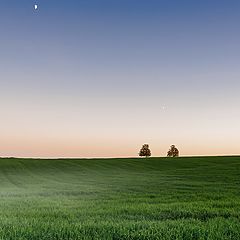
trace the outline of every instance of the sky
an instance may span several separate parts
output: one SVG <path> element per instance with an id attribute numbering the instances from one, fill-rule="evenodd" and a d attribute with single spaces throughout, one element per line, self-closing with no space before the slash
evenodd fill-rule
<path id="1" fill-rule="evenodd" d="M 0 130 L 0 155 L 20 157 L 114 157 L 137 156 L 142 144 L 149 143 L 153 156 L 165 156 L 170 144 L 175 144 L 179 149 L 181 155 L 231 155 L 240 154 L 240 26 L 240 0 L 203 0 L 199 1 L 185 0 L 107 0 L 0 0 L 0 109 L 1 113 Z M 38 4 L 38 9 L 34 10 L 34 4 Z"/>

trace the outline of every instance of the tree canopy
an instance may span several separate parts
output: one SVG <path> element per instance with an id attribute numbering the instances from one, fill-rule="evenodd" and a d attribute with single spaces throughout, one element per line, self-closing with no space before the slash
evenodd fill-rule
<path id="1" fill-rule="evenodd" d="M 179 150 L 174 146 L 176 145 L 171 145 L 169 151 L 168 149 L 167 156 L 170 157 L 178 157 L 179 155 Z"/>
<path id="2" fill-rule="evenodd" d="M 147 157 L 151 156 L 151 151 L 148 144 L 144 144 L 140 150 L 139 155 L 139 156 L 143 156 Z"/>

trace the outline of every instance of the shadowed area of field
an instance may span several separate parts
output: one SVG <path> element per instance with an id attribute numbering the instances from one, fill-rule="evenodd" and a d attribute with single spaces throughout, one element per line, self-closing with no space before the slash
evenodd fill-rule
<path id="1" fill-rule="evenodd" d="M 43 240 L 76 239 L 240 239 L 240 157 L 183 157 L 175 159 L 166 158 L 129 159 L 65 160 L 4 159 L 0 159 L 0 239 L 39 239 Z"/>

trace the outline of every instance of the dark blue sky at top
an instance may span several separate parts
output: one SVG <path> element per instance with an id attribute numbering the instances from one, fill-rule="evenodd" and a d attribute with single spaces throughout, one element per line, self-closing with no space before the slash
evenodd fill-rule
<path id="1" fill-rule="evenodd" d="M 66 1 L 44 0 L 32 1 L 2 0 L 0 4 L 0 34 L 1 68 L 5 86 L 16 88 L 27 83 L 34 89 L 75 89 L 80 86 L 88 91 L 100 88 L 103 91 L 116 92 L 127 84 L 129 89 L 141 91 L 146 80 L 149 82 L 149 87 L 153 92 L 160 88 L 171 89 L 174 85 L 183 90 L 196 87 L 196 85 L 205 90 L 207 83 L 208 88 L 214 88 L 217 84 L 221 91 L 229 87 L 234 89 L 240 85 L 236 79 L 239 74 L 238 70 L 240 49 L 239 47 L 240 35 L 239 23 L 240 19 L 240 1 L 120 1 Z M 39 4 L 39 10 L 33 11 L 33 4 Z M 221 78 L 227 74 L 234 74 L 233 78 Z"/>
<path id="2" fill-rule="evenodd" d="M 230 55 L 235 59 L 234 53 L 239 53 L 238 43 L 239 39 L 240 1 L 136 1 L 87 1 L 80 0 L 76 1 L 42 0 L 35 1 L 25 0 L 20 1 L 4 0 L 0 4 L 0 18 L 2 51 L 7 55 L 14 51 L 19 51 L 18 56 L 21 57 L 24 52 L 31 63 L 37 55 L 41 60 L 41 54 L 65 56 L 71 55 L 71 60 L 81 60 L 79 56 L 84 56 L 84 62 L 91 65 L 97 62 L 101 65 L 105 63 L 114 68 L 115 64 L 134 66 L 134 61 L 140 67 L 147 65 L 153 66 L 160 62 L 164 65 L 175 62 L 179 65 L 186 63 L 195 56 L 200 59 L 193 59 L 199 64 L 204 64 L 204 61 L 211 61 L 212 54 L 218 58 L 223 54 Z M 34 3 L 39 4 L 39 10 L 34 13 L 33 8 Z M 37 52 L 32 54 L 33 48 Z"/>

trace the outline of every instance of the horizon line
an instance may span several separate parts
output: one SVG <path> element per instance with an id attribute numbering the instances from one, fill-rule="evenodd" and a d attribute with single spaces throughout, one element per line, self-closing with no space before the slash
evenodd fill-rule
<path id="1" fill-rule="evenodd" d="M 124 156 L 116 157 L 4 157 L 0 157 L 0 159 L 12 159 L 39 160 L 68 160 L 66 159 L 73 160 L 92 160 L 111 159 L 140 159 L 159 158 L 171 158 L 169 159 L 176 158 L 189 158 L 194 157 L 192 158 L 203 157 L 240 157 L 240 154 L 234 154 L 232 155 L 184 155 L 177 157 L 158 156 L 143 157 L 137 156 L 130 156 L 122 157 Z"/>

